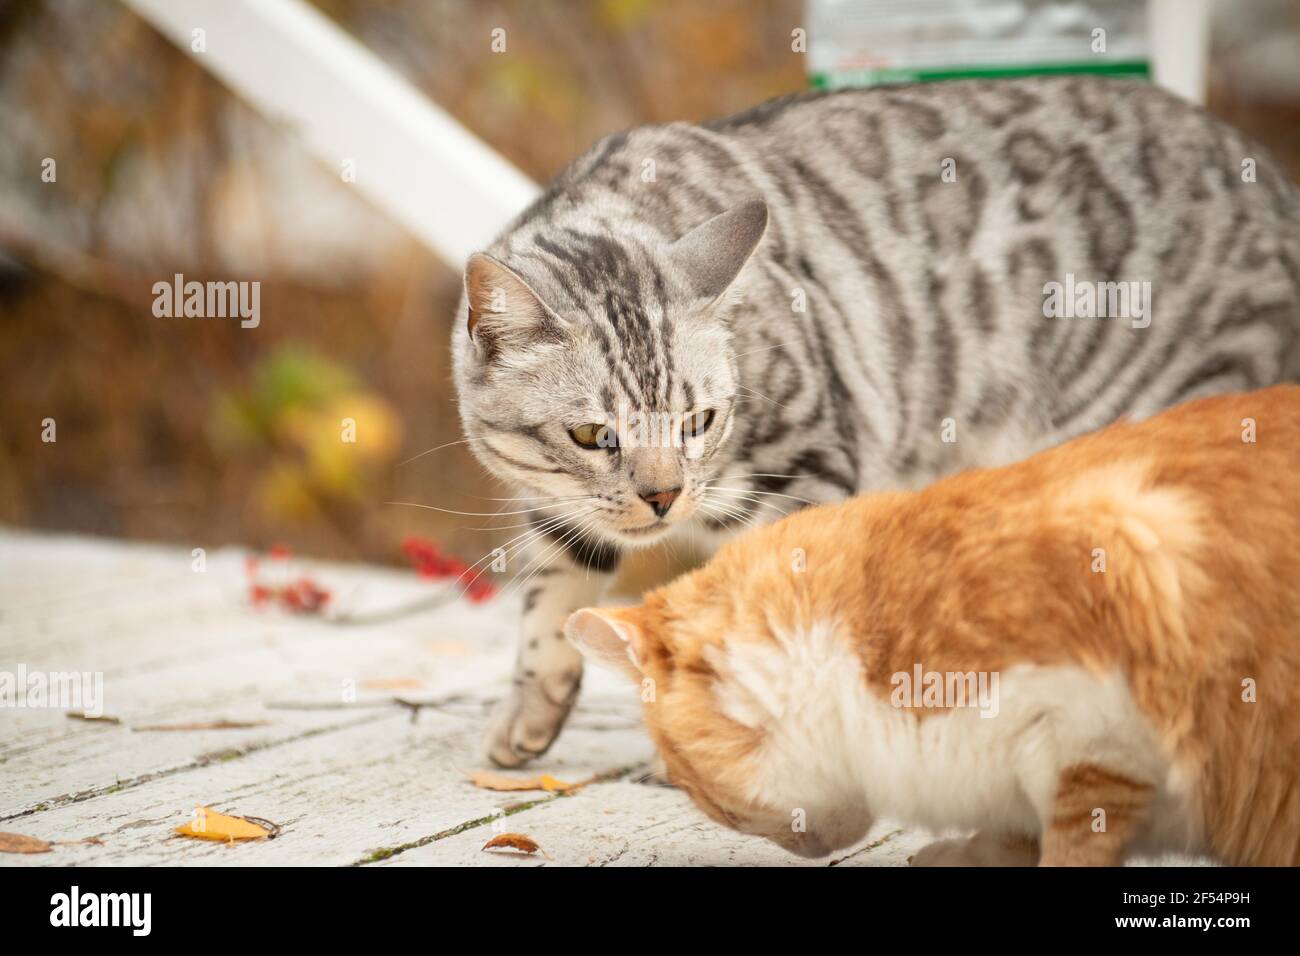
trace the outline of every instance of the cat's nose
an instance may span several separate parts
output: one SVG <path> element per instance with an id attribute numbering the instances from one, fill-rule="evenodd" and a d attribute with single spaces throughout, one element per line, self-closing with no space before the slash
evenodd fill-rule
<path id="1" fill-rule="evenodd" d="M 640 497 L 652 507 L 656 516 L 660 518 L 665 516 L 681 492 L 681 487 L 659 491 L 647 494 L 641 494 Z"/>

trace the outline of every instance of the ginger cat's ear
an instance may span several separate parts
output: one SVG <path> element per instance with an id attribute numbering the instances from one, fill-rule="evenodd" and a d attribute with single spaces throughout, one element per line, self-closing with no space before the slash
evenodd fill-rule
<path id="1" fill-rule="evenodd" d="M 646 636 L 637 620 L 640 607 L 623 608 L 588 608 L 577 611 L 568 618 L 565 627 L 565 635 L 586 657 L 599 665 L 623 674 L 638 682 L 642 676 L 640 662 Z"/>

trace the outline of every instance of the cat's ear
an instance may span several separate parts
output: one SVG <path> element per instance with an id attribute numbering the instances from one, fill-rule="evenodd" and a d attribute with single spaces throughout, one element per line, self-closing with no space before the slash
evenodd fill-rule
<path id="1" fill-rule="evenodd" d="M 565 635 L 588 659 L 599 665 L 623 674 L 639 682 L 642 676 L 640 660 L 645 641 L 645 634 L 639 621 L 640 607 L 622 608 L 588 608 L 577 611 L 568 618 L 565 627 Z"/>
<path id="2" fill-rule="evenodd" d="M 757 198 L 740 204 L 704 222 L 670 245 L 667 250 L 670 258 L 687 279 L 693 292 L 700 298 L 712 303 L 721 297 L 730 287 L 759 244 L 766 230 L 769 216 L 766 203 Z"/>
<path id="3" fill-rule="evenodd" d="M 528 284 L 515 272 L 499 260 L 485 253 L 475 253 L 468 259 L 464 279 L 465 292 L 468 305 L 467 329 L 474 344 L 493 352 L 505 342 L 513 341 L 522 342 L 555 332 L 559 322 Z"/>

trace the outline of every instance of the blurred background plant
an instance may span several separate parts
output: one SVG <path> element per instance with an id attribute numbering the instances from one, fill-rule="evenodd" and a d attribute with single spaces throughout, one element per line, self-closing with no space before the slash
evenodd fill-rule
<path id="1" fill-rule="evenodd" d="M 290 544 L 296 552 L 346 559 L 401 561 L 399 543 L 412 533 L 430 537 L 473 560 L 495 544 L 483 521 L 384 504 L 396 500 L 475 512 L 495 491 L 460 443 L 458 431 L 447 344 L 460 278 L 301 150 L 289 132 L 255 113 L 123 5 L 109 0 L 0 0 L 0 462 L 0 522 L 36 528 L 178 542 L 190 546 Z M 791 49 L 790 33 L 804 15 L 802 0 L 316 0 L 316 5 L 522 170 L 541 183 L 601 135 L 639 123 L 718 116 L 807 85 L 804 57 Z M 1221 4 L 1210 70 L 1211 106 L 1274 148 L 1300 173 L 1300 5 L 1284 0 Z M 245 330 L 233 319 L 158 319 L 151 314 L 152 285 L 179 272 L 188 280 L 260 280 L 262 324 Z M 494 26 L 510 27 L 511 55 L 491 56 L 486 42 Z M 42 442 L 42 421 L 57 421 L 57 443 Z M 56 182 L 41 179 L 45 159 L 57 161 Z M 344 419 L 355 422 L 356 442 L 340 440 Z"/>
<path id="2" fill-rule="evenodd" d="M 217 453 L 261 463 L 253 488 L 258 517 L 264 522 L 293 524 L 296 531 L 324 521 L 345 536 L 366 527 L 365 513 L 374 503 L 371 496 L 384 485 L 400 442 L 400 424 L 392 405 L 373 390 L 365 387 L 349 367 L 297 347 L 281 347 L 255 363 L 248 381 L 220 387 L 213 396 L 209 440 Z M 371 542 L 356 542 L 364 552 Z"/>

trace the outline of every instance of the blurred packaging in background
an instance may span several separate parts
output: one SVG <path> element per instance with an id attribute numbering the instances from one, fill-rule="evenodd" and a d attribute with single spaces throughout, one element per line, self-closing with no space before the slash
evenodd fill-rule
<path id="1" fill-rule="evenodd" d="M 809 0 L 809 77 L 813 87 L 828 88 L 967 78 L 992 78 L 1049 73 L 1090 73 L 1146 77 L 1151 72 L 1146 0 L 876 0 Z"/>
<path id="2" fill-rule="evenodd" d="M 338 558 L 400 562 L 399 542 L 409 533 L 432 537 L 473 560 L 513 532 L 481 531 L 491 522 L 384 504 L 403 501 L 462 511 L 493 511 L 496 489 L 460 443 L 447 344 L 461 276 L 366 202 L 333 170 L 309 157 L 290 128 L 258 114 L 116 0 L 0 0 L 0 519 L 8 525 L 204 546 L 288 544 L 300 552 Z M 543 183 L 598 137 L 636 124 L 721 116 L 806 86 L 930 76 L 936 71 L 1062 62 L 1061 30 L 1107 30 L 1107 62 L 1142 64 L 1148 40 L 1137 2 L 942 3 L 937 0 L 584 0 L 317 0 L 315 6 L 534 180 Z M 1257 137 L 1300 172 L 1300 5 L 1290 0 L 1218 3 L 1208 62 L 1209 107 Z M 193 281 L 260 281 L 262 321 L 253 329 L 225 319 L 159 318 L 152 313 L 153 285 L 178 273 Z M 349 448 L 339 442 L 344 417 L 367 439 Z M 509 53 L 491 53 L 492 30 L 509 29 Z M 968 14 L 984 5 L 1002 11 L 994 20 Z M 57 422 L 57 442 L 44 441 L 46 419 Z"/>

